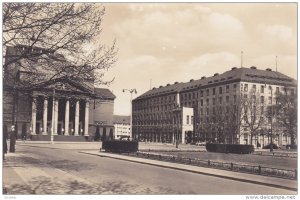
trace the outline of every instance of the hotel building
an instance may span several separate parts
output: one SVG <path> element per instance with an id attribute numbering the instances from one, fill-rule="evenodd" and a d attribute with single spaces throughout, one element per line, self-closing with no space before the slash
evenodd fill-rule
<path id="1" fill-rule="evenodd" d="M 245 116 L 242 117 L 243 110 L 242 103 L 246 99 L 255 98 L 255 102 L 260 106 L 261 112 L 257 117 L 263 117 L 262 114 L 266 112 L 268 106 L 276 104 L 276 95 L 280 92 L 286 92 L 295 93 L 297 84 L 295 80 L 279 72 L 273 71 L 269 68 L 263 71 L 253 66 L 249 68 L 234 68 L 221 74 L 216 73 L 210 77 L 202 77 L 198 80 L 191 79 L 189 82 L 177 82 L 156 88 L 155 87 L 133 100 L 132 104 L 133 122 L 133 137 L 142 140 L 156 142 L 172 142 L 179 141 L 182 143 L 192 143 L 201 141 L 206 142 L 232 143 L 260 145 L 262 146 L 270 143 L 270 128 L 273 123 L 273 142 L 280 146 L 290 144 L 290 138 L 285 130 L 277 128 L 275 133 L 275 127 L 276 121 L 265 119 L 263 125 L 256 127 L 255 134 L 251 133 L 251 128 L 247 125 Z M 232 113 L 233 118 L 228 117 Z M 231 123 L 231 129 L 229 129 L 229 123 Z"/>

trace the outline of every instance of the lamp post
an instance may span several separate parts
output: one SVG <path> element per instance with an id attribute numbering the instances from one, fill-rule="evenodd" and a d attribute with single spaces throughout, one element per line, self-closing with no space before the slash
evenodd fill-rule
<path id="1" fill-rule="evenodd" d="M 133 93 L 137 94 L 137 90 L 135 89 L 123 89 L 123 92 L 127 92 L 126 91 L 130 92 L 131 95 L 130 100 L 130 136 L 132 139 L 132 132 L 133 134 L 132 125 L 132 97 Z"/>

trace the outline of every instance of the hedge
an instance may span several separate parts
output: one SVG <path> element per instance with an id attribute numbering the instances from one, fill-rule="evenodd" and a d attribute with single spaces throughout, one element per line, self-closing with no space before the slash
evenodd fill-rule
<path id="1" fill-rule="evenodd" d="M 209 152 L 229 153 L 242 154 L 249 154 L 254 152 L 254 147 L 253 145 L 237 144 L 221 144 L 207 143 L 206 146 L 206 150 Z"/>
<path id="2" fill-rule="evenodd" d="M 107 140 L 102 142 L 102 149 L 103 149 L 108 152 L 123 153 L 133 152 L 137 152 L 138 150 L 138 141 L 133 141 L 115 140 Z"/>

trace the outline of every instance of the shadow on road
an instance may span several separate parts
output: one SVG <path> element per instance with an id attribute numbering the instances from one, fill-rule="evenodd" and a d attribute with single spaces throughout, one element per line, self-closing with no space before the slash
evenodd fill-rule
<path id="1" fill-rule="evenodd" d="M 36 194 L 43 195 L 53 195 L 58 194 L 63 195 L 61 194 L 70 195 L 82 195 L 109 194 L 113 195 L 118 194 L 174 194 L 174 191 L 171 191 L 165 188 L 158 188 L 157 192 L 147 188 L 141 188 L 137 185 L 128 184 L 128 183 L 120 181 L 106 181 L 99 184 L 92 184 L 71 180 L 66 180 L 62 181 L 47 177 L 39 176 L 29 181 L 27 185 L 15 184 L 10 186 L 6 188 L 7 194 L 25 194 L 32 195 Z"/>

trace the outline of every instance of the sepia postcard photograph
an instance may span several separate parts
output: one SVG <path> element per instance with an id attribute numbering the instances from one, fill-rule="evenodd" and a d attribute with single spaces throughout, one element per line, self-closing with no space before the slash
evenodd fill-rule
<path id="1" fill-rule="evenodd" d="M 2 143 L 2 199 L 62 199 L 147 198 L 240 199 L 260 199 L 293 200 L 298 198 L 298 87 L 298 2 L 91 2 L 2 2 L 2 87 L 1 91 Z"/>

